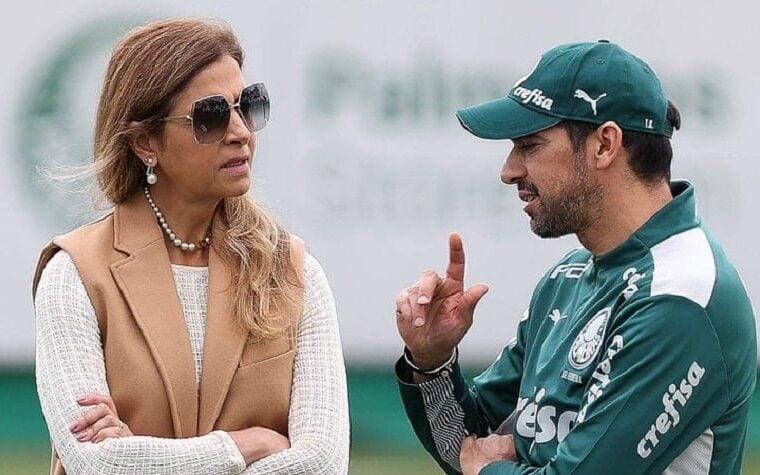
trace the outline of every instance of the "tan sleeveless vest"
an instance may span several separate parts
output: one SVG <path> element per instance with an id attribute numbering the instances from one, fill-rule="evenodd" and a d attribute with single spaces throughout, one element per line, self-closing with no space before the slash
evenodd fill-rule
<path id="1" fill-rule="evenodd" d="M 213 430 L 237 430 L 256 425 L 270 428 L 286 436 L 297 326 L 303 304 L 301 295 L 292 315 L 287 315 L 290 325 L 285 335 L 271 340 L 253 341 L 234 318 L 230 270 L 212 247 L 209 252 L 209 281 L 207 315 L 200 386 L 196 388 L 194 363 L 189 338 L 162 233 L 142 194 L 136 193 L 106 217 L 54 239 L 42 252 L 33 281 L 33 296 L 44 267 L 58 250 L 63 249 L 71 256 L 97 315 L 105 360 L 107 382 L 120 417 L 136 435 L 183 438 L 206 434 Z M 291 258 L 294 277 L 302 281 L 304 246 L 300 239 L 291 236 Z M 65 473 L 54 452 L 51 473 Z M 215 220 L 214 235 L 225 232 L 220 220 Z"/>

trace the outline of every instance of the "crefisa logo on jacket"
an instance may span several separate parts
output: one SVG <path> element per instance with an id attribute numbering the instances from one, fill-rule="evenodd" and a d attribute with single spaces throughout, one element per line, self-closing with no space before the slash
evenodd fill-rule
<path id="1" fill-rule="evenodd" d="M 604 337 L 607 322 L 611 313 L 611 307 L 606 307 L 598 312 L 583 328 L 578 334 L 571 347 L 568 357 L 570 365 L 576 369 L 584 369 L 593 361 L 601 348 Z"/>

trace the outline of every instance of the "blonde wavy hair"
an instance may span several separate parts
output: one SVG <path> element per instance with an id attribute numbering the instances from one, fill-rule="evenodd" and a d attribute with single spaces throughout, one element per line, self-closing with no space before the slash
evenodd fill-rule
<path id="1" fill-rule="evenodd" d="M 117 43 L 109 62 L 97 111 L 94 135 L 94 174 L 99 188 L 105 198 L 116 206 L 145 185 L 144 168 L 130 145 L 130 138 L 139 130 L 160 136 L 163 132 L 163 123 L 156 120 L 167 115 L 180 92 L 199 71 L 224 56 L 232 56 L 242 68 L 244 51 L 228 25 L 220 21 L 206 19 L 184 18 L 156 21 L 131 30 Z M 252 338 L 263 339 L 275 336 L 286 328 L 285 316 L 294 309 L 302 284 L 290 261 L 290 236 L 274 220 L 266 210 L 248 195 L 224 199 L 216 211 L 227 229 L 224 235 L 214 235 L 212 246 L 232 268 L 236 317 L 244 328 L 250 331 Z"/>

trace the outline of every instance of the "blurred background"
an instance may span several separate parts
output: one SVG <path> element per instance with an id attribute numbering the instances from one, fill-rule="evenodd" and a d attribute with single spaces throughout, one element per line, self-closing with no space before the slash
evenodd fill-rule
<path id="1" fill-rule="evenodd" d="M 543 242 L 531 234 L 515 190 L 499 183 L 498 173 L 510 143 L 478 140 L 461 129 L 453 114 L 457 108 L 504 95 L 513 83 L 531 69 L 542 52 L 559 43 L 607 38 L 646 59 L 659 74 L 671 99 L 681 108 L 684 126 L 674 137 L 674 176 L 688 178 L 696 185 L 700 211 L 742 273 L 754 302 L 760 301 L 760 261 L 756 244 L 760 226 L 754 202 L 758 175 L 756 117 L 759 100 L 757 51 L 760 35 L 749 2 L 685 1 L 592 2 L 426 1 L 232 1 L 156 0 L 144 3 L 79 0 L 56 2 L 17 1 L 3 13 L 0 41 L 4 46 L 0 82 L 0 186 L 4 191 L 0 259 L 7 268 L 0 276 L 3 306 L 0 329 L 0 473 L 47 473 L 49 444 L 34 385 L 34 318 L 29 286 L 39 251 L 49 239 L 102 213 L 76 185 L 55 186 L 41 177 L 40 168 L 81 164 L 89 161 L 95 108 L 108 56 L 117 39 L 131 27 L 156 18 L 190 15 L 220 17 L 232 25 L 246 50 L 246 79 L 265 82 L 272 98 L 272 119 L 259 136 L 252 192 L 293 232 L 301 236 L 327 272 L 336 297 L 347 365 L 352 419 L 352 473 L 440 473 L 415 439 L 403 411 L 390 368 L 402 349 L 393 316 L 395 294 L 427 267 L 442 271 L 447 260 L 447 232 L 461 231 L 468 255 L 468 282 L 489 282 L 492 292 L 480 303 L 474 326 L 461 346 L 461 361 L 472 376 L 493 360 L 510 337 L 540 275 L 577 242 L 573 237 Z M 760 473 L 760 401 L 756 401 L 747 439 L 745 473 Z"/>

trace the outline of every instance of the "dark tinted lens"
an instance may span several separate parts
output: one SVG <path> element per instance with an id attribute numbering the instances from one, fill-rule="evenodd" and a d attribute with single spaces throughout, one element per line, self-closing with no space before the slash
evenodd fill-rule
<path id="1" fill-rule="evenodd" d="M 246 122 L 250 130 L 257 131 L 265 127 L 269 117 L 269 100 L 267 92 L 263 84 L 259 83 L 248 86 L 242 90 L 239 102 L 241 115 Z"/>
<path id="2" fill-rule="evenodd" d="M 193 112 L 193 125 L 195 137 L 198 143 L 214 143 L 220 141 L 225 136 L 229 122 L 230 112 L 229 104 L 225 98 L 221 95 L 202 99 L 194 103 Z"/>

